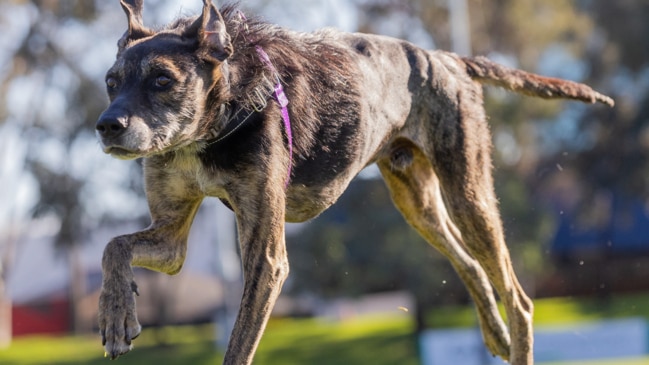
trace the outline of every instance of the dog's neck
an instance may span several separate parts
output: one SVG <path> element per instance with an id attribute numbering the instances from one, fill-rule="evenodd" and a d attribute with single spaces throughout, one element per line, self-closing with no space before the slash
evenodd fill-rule
<path id="1" fill-rule="evenodd" d="M 208 137 L 206 141 L 208 146 L 224 140 L 239 130 L 250 118 L 255 113 L 260 112 L 263 108 L 258 110 L 256 109 L 248 110 L 244 107 L 238 106 L 234 103 L 222 103 L 219 109 L 220 109 L 211 126 L 208 132 Z"/>

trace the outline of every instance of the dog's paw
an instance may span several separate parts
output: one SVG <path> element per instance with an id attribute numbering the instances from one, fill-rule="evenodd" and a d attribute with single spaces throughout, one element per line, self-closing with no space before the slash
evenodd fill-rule
<path id="1" fill-rule="evenodd" d="M 141 333 L 141 326 L 137 319 L 135 308 L 135 294 L 139 295 L 136 284 L 133 282 L 115 283 L 117 282 L 108 282 L 104 284 L 99 300 L 99 327 L 106 356 L 114 359 L 126 353 L 132 349 L 132 341 Z"/>
<path id="2" fill-rule="evenodd" d="M 510 338 L 509 334 L 504 326 L 495 325 L 489 328 L 483 335 L 484 340 L 486 345 L 489 350 L 494 356 L 500 356 L 503 360 L 508 361 L 510 357 Z"/>

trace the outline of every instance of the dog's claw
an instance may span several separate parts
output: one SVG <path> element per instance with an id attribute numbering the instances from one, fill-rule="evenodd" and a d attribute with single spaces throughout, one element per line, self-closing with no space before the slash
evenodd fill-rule
<path id="1" fill-rule="evenodd" d="M 104 357 L 108 357 L 112 360 L 114 360 L 130 351 L 134 347 L 130 344 L 130 340 L 126 345 L 123 341 L 120 345 L 120 343 L 114 343 L 111 349 L 108 346 L 105 348 Z"/>
<path id="2" fill-rule="evenodd" d="M 131 288 L 134 294 L 135 293 L 137 296 L 141 296 L 140 295 L 137 284 L 134 282 L 136 281 L 132 281 L 131 284 Z"/>
<path id="3" fill-rule="evenodd" d="M 120 355 L 114 352 L 112 354 L 111 352 L 110 359 L 110 360 L 114 360 L 118 358 L 119 356 Z"/>
<path id="4" fill-rule="evenodd" d="M 126 344 L 130 346 L 132 342 L 132 340 L 136 339 L 139 335 L 139 332 L 132 335 L 131 334 L 127 329 L 125 339 Z"/>
<path id="5" fill-rule="evenodd" d="M 110 359 L 112 360 L 116 360 L 121 355 L 127 352 L 123 352 L 121 353 L 117 351 L 113 351 L 111 354 Z"/>

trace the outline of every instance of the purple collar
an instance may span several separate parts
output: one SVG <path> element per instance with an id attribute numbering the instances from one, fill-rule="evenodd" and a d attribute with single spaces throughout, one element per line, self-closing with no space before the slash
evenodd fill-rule
<path id="1" fill-rule="evenodd" d="M 276 83 L 274 86 L 274 90 L 272 95 L 274 100 L 278 103 L 281 108 L 281 114 L 287 138 L 287 141 L 289 152 L 288 173 L 285 182 L 285 188 L 287 188 L 289 184 L 292 172 L 293 156 L 293 140 L 291 124 L 288 109 L 288 99 L 284 91 L 283 87 L 279 78 L 279 74 L 270 60 L 268 55 L 261 46 L 257 45 L 255 48 L 258 55 L 266 67 L 275 75 Z"/>

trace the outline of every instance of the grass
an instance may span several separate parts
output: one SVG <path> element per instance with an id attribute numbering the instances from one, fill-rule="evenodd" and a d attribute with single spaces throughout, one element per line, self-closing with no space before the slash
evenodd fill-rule
<path id="1" fill-rule="evenodd" d="M 634 294 L 630 295 L 620 296 L 606 300 L 591 298 L 582 299 L 568 298 L 548 298 L 535 300 L 534 325 L 546 325 L 565 324 L 594 321 L 606 318 L 610 319 L 615 318 L 642 317 L 649 321 L 649 294 Z M 436 328 L 459 327 L 472 327 L 477 325 L 477 319 L 473 306 L 467 306 L 443 307 L 434 309 L 426 318 L 426 322 L 429 327 Z M 504 311 L 500 309 L 504 316 Z"/>
<path id="2" fill-rule="evenodd" d="M 222 357 L 213 348 L 213 326 L 180 326 L 155 329 L 146 329 L 141 337 L 136 340 L 136 349 L 127 355 L 119 359 L 119 365 L 138 364 L 167 364 L 172 365 L 179 364 L 216 364 L 222 362 Z M 0 364 L 7 365 L 40 365 L 44 364 L 58 365 L 105 364 L 108 360 L 104 358 L 99 336 L 87 335 L 83 336 L 32 336 L 15 339 L 9 349 L 0 350 Z"/>
<path id="3" fill-rule="evenodd" d="M 416 341 L 412 334 L 413 322 L 405 316 L 375 317 L 358 318 L 342 322 L 313 319 L 275 319 L 270 322 L 258 350 L 255 361 L 255 365 L 275 365 L 309 364 L 316 365 L 339 364 L 395 364 L 414 365 L 418 363 Z M 118 360 L 118 365 L 141 364 L 220 364 L 223 356 L 214 349 L 215 330 L 212 325 L 158 328 L 146 328 L 136 342 L 134 351 Z M 98 335 L 82 336 L 33 336 L 16 338 L 9 349 L 0 350 L 0 364 L 11 365 L 51 364 L 56 365 L 106 364 L 108 360 L 104 358 Z M 619 297 L 604 303 L 594 300 L 577 300 L 566 298 L 543 299 L 535 301 L 536 307 L 535 324 L 542 325 L 574 323 L 606 318 L 643 317 L 649 320 L 649 294 Z M 473 306 L 436 308 L 427 319 L 433 327 L 474 326 L 476 321 Z M 601 361 L 573 362 L 558 362 L 550 365 L 649 365 L 649 357 L 637 359 L 620 359 Z"/>
<path id="4" fill-rule="evenodd" d="M 608 360 L 604 360 L 594 361 L 594 360 L 574 362 L 564 362 L 548 363 L 544 363 L 544 365 L 649 365 L 649 356 L 644 358 L 631 358 Z"/>
<path id="5" fill-rule="evenodd" d="M 255 364 L 310 364 L 317 365 L 345 363 L 350 364 L 417 364 L 416 350 L 410 321 L 406 317 L 390 318 L 368 317 L 346 322 L 331 322 L 313 319 L 284 319 L 271 321 L 257 353 Z M 220 364 L 223 356 L 214 349 L 214 326 L 172 326 L 160 329 L 145 329 L 140 337 L 135 342 L 136 349 L 118 360 L 118 365 L 141 364 L 197 364 Z M 99 341 L 99 336 L 32 336 L 15 339 L 9 349 L 0 351 L 0 365 L 39 365 L 46 364 L 57 365 L 106 364 Z"/>

